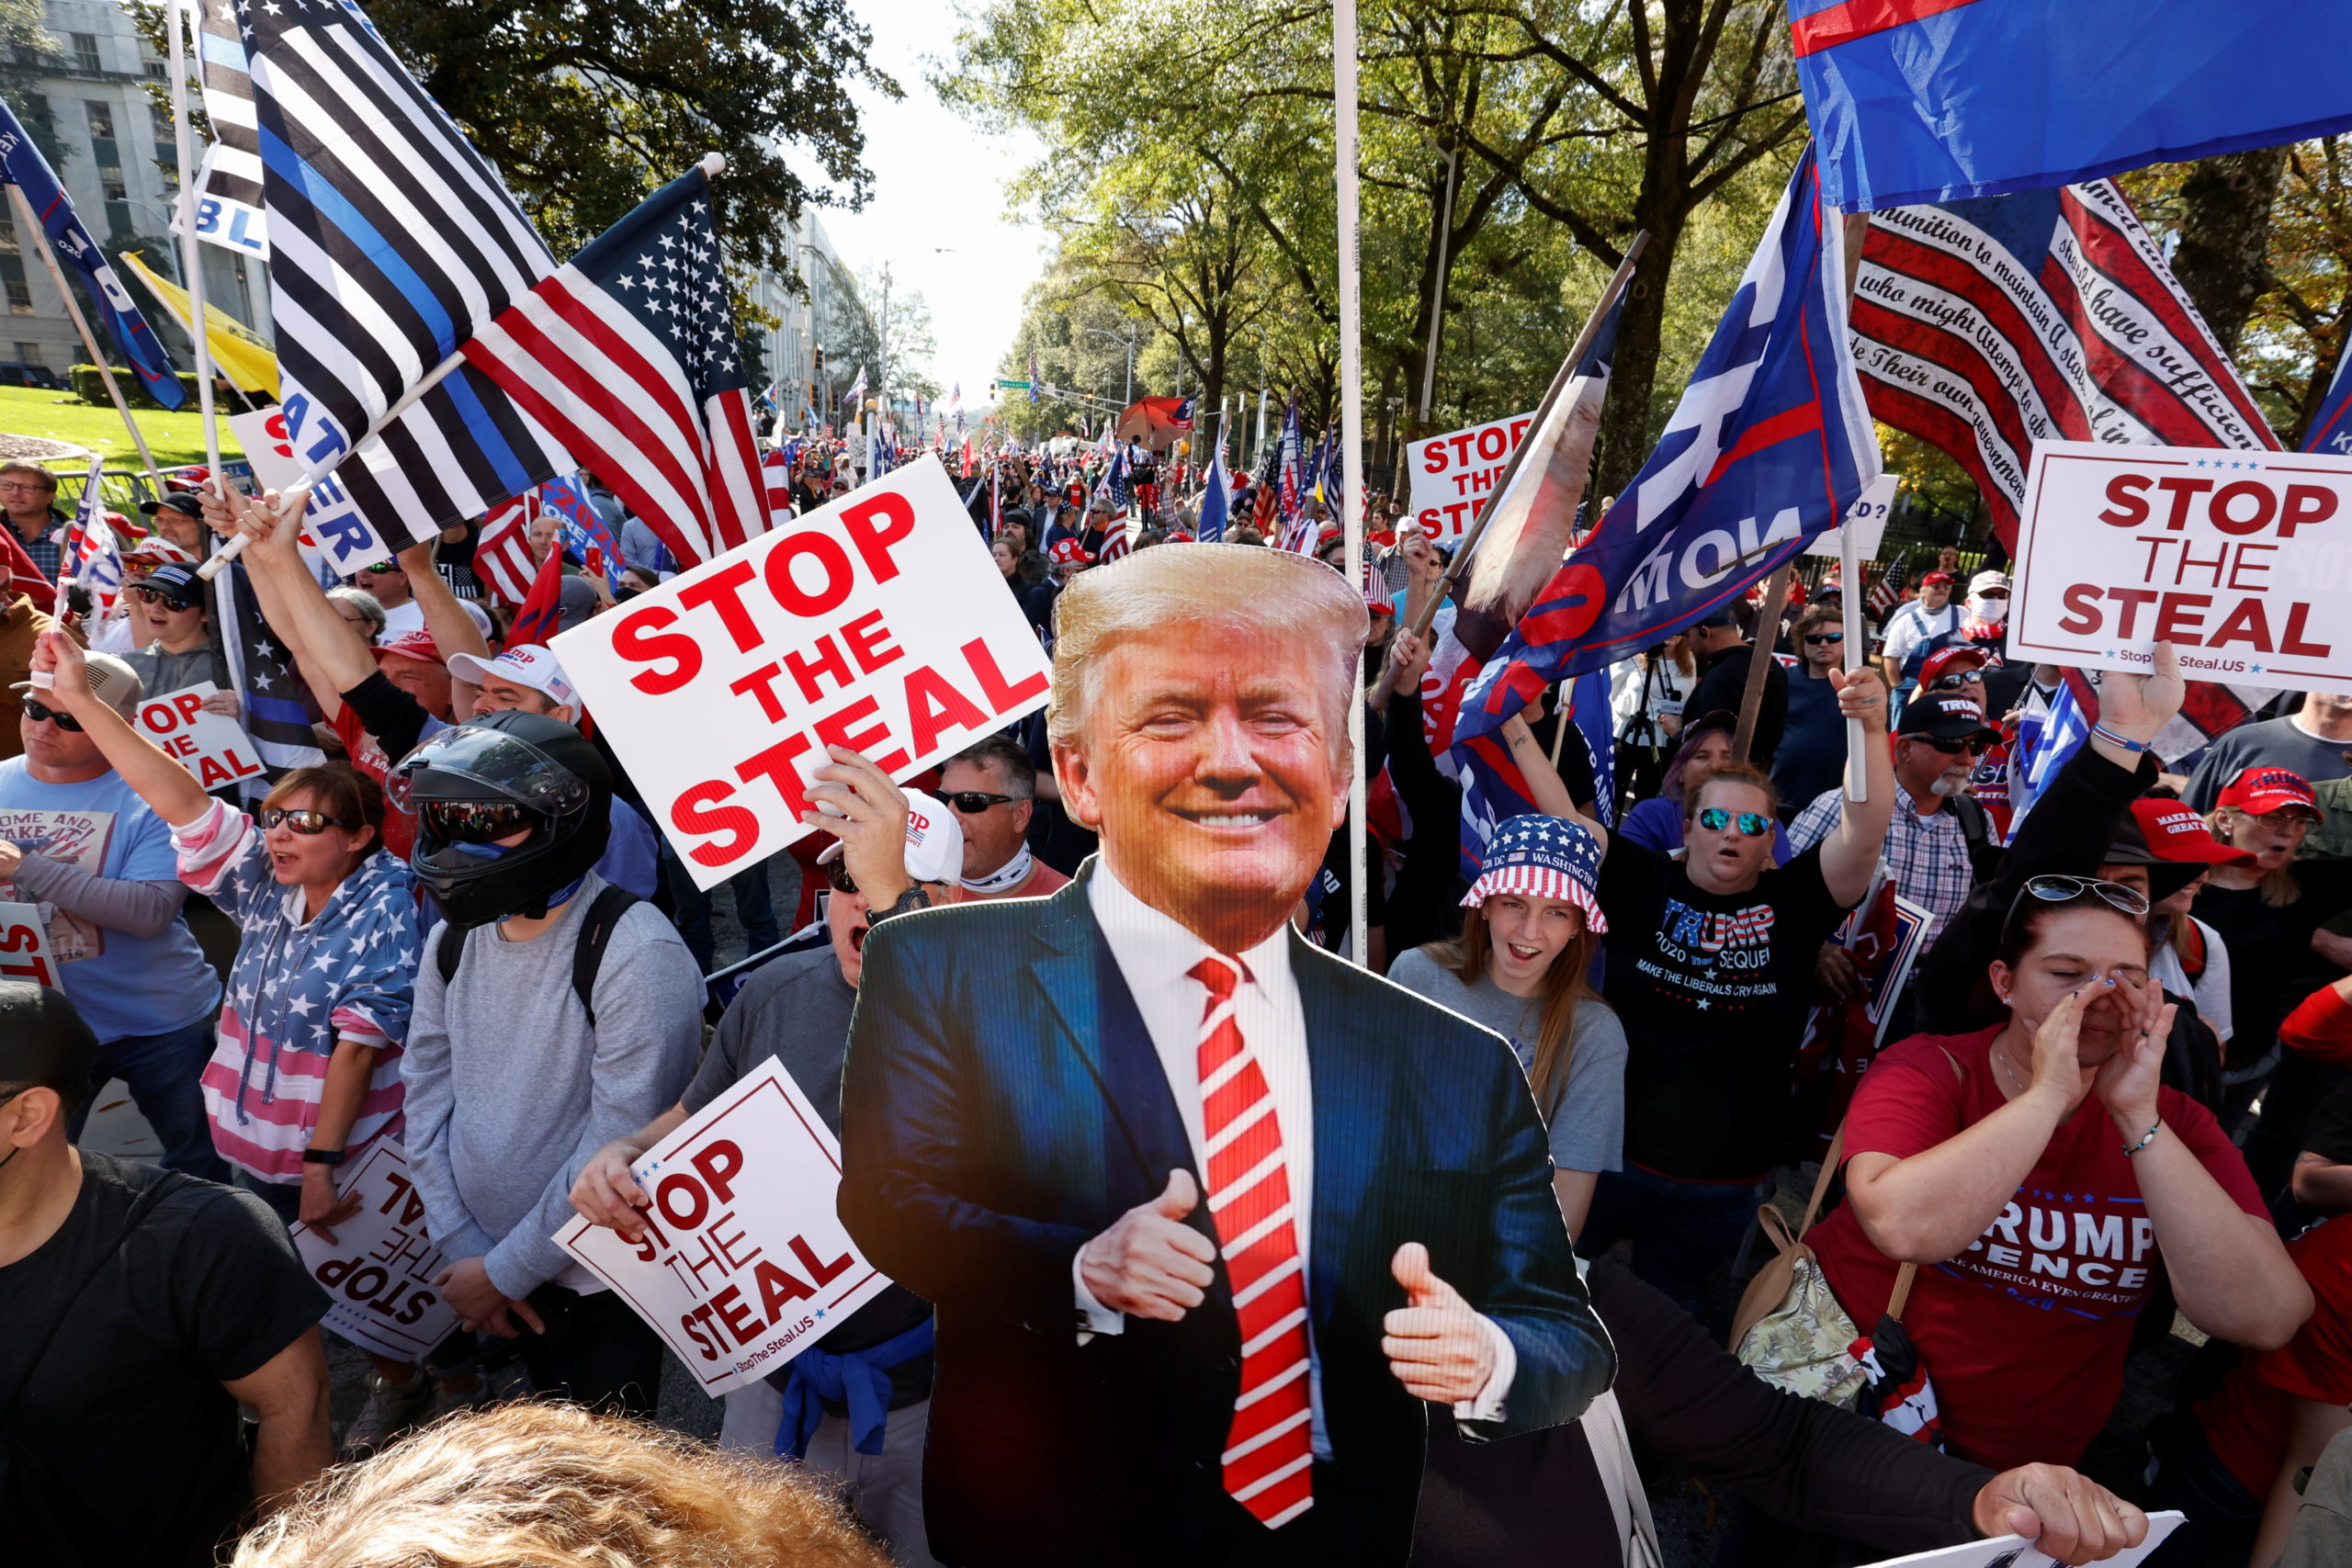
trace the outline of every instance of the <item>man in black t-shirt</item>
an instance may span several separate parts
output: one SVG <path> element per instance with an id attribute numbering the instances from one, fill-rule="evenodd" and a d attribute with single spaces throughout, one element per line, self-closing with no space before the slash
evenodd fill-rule
<path id="1" fill-rule="evenodd" d="M 92 1094 L 96 1040 L 61 992 L 0 980 L 0 1523 L 9 1560 L 51 1568 L 190 1568 L 209 1564 L 256 1498 L 266 1509 L 332 1461 L 326 1363 L 318 1323 L 328 1304 L 271 1211 L 254 1196 L 175 1172 L 76 1150 L 65 1137 L 67 1116 Z M 240 1401 L 259 1414 L 249 1461 L 238 1427 Z"/>
<path id="2" fill-rule="evenodd" d="M 1818 947 L 1868 890 L 1885 838 L 1894 799 L 1884 688 L 1875 671 L 1830 671 L 1843 716 L 1863 720 L 1868 801 L 1847 804 L 1836 829 L 1816 846 L 1776 869 L 1770 865 L 1777 800 L 1769 778 L 1751 765 L 1720 768 L 1685 801 L 1684 852 L 1674 859 L 1621 838 L 1606 843 L 1598 895 L 1611 929 L 1605 993 L 1626 1034 L 1624 1169 L 1602 1173 L 1578 1250 L 1596 1258 L 1624 1235 L 1634 1238 L 1634 1270 L 1694 1314 L 1709 1275 L 1736 1249 L 1780 1156 L 1792 1087 L 1791 1067 L 1812 998 Z"/>

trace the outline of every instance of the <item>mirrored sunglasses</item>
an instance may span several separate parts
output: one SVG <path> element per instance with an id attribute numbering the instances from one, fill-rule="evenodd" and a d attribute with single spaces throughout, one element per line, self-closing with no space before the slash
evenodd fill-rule
<path id="1" fill-rule="evenodd" d="M 2095 896 L 2119 911 L 2137 919 L 2146 917 L 2151 908 L 2149 899 L 2135 888 L 2120 883 L 2069 874 L 2047 874 L 2029 878 L 2018 895 L 2020 900 L 2027 897 L 2052 903 L 2062 903 Z"/>
<path id="2" fill-rule="evenodd" d="M 271 808 L 261 814 L 264 828 L 272 829 L 283 826 L 297 833 L 308 836 L 322 833 L 331 826 L 355 831 L 361 824 L 345 818 L 335 818 L 312 808 Z"/>
<path id="3" fill-rule="evenodd" d="M 1744 812 L 1735 815 L 1723 808 L 1712 807 L 1701 810 L 1697 816 L 1698 826 L 1712 831 L 1719 831 L 1736 823 L 1738 831 L 1743 837 L 1754 838 L 1762 836 L 1770 831 L 1772 824 L 1770 817 L 1760 813 Z"/>

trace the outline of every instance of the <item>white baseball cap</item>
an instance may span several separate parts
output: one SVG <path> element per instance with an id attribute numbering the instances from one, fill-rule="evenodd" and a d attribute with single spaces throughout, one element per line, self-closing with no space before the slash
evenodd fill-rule
<path id="1" fill-rule="evenodd" d="M 944 883 L 953 886 L 961 883 L 964 842 L 960 821 L 944 804 L 923 791 L 905 790 L 908 809 L 904 865 L 909 879 L 920 883 Z M 837 838 L 818 855 L 818 864 L 830 864 L 841 859 L 844 844 Z"/>
<path id="2" fill-rule="evenodd" d="M 556 704 L 579 707 L 576 690 L 567 679 L 559 661 L 546 647 L 532 645 L 508 648 L 489 661 L 469 653 L 455 654 L 447 662 L 451 674 L 478 685 L 490 675 L 540 692 Z"/>

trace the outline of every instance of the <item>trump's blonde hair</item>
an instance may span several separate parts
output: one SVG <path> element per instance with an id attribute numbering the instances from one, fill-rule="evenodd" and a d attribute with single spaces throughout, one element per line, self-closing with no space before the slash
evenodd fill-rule
<path id="1" fill-rule="evenodd" d="M 1085 570 L 1056 600 L 1057 637 L 1047 720 L 1048 737 L 1058 747 L 1078 746 L 1104 658 L 1123 637 L 1174 626 L 1194 637 L 1204 659 L 1217 657 L 1225 638 L 1253 634 L 1304 638 L 1315 646 L 1337 755 L 1345 755 L 1347 709 L 1370 620 L 1363 598 L 1337 571 L 1309 558 L 1269 548 L 1221 544 L 1194 544 L 1137 551 L 1113 564 Z"/>
<path id="2" fill-rule="evenodd" d="M 862 1534 L 833 1497 L 794 1468 L 738 1455 L 647 1425 L 555 1404 L 514 1404 L 440 1422 L 357 1464 L 332 1468 L 242 1540 L 232 1568 L 887 1568 L 888 1559 Z"/>

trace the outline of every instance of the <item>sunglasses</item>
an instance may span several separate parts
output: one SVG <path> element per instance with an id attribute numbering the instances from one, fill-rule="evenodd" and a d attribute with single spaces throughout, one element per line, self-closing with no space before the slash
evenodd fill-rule
<path id="1" fill-rule="evenodd" d="M 50 708 L 28 696 L 22 703 L 23 715 L 33 723 L 51 722 L 61 730 L 71 733 L 85 733 L 84 726 L 78 718 Z"/>
<path id="2" fill-rule="evenodd" d="M 1982 684 L 1982 675 L 1980 671 L 1970 671 L 1952 672 L 1939 675 L 1930 683 L 1929 691 L 1957 691 L 1970 686 Z"/>
<path id="3" fill-rule="evenodd" d="M 2019 901 L 2028 897 L 2050 903 L 2064 903 L 2094 895 L 2119 911 L 2136 919 L 2147 916 L 2151 907 L 2148 897 L 2129 886 L 2106 880 L 2068 874 L 2046 874 L 2029 878 L 2018 895 Z"/>
<path id="4" fill-rule="evenodd" d="M 961 815 L 978 815 L 992 806 L 1012 804 L 1016 797 L 975 791 L 966 791 L 946 795 L 942 797 Z"/>
<path id="5" fill-rule="evenodd" d="M 1985 749 L 1984 743 L 1978 739 L 1942 739 L 1922 735 L 1904 737 L 1928 747 L 1943 755 L 1950 756 L 1981 754 Z"/>
<path id="6" fill-rule="evenodd" d="M 845 896 L 856 896 L 857 888 L 854 879 L 846 869 L 845 857 L 837 859 L 826 865 L 825 870 L 829 886 L 833 892 Z"/>
<path id="7" fill-rule="evenodd" d="M 1770 818 L 1763 814 L 1752 812 L 1739 812 L 1736 816 L 1723 808 L 1712 807 L 1699 811 L 1696 820 L 1701 828 L 1713 831 L 1719 831 L 1736 823 L 1741 836 L 1751 838 L 1761 837 L 1770 831 L 1772 825 Z"/>
<path id="8" fill-rule="evenodd" d="M 403 570 L 396 562 L 385 561 L 364 567 L 360 571 L 365 575 L 386 575 L 400 572 Z"/>
<path id="9" fill-rule="evenodd" d="M 162 591 L 141 587 L 133 587 L 127 590 L 131 595 L 145 604 L 176 611 L 187 611 L 200 608 L 195 602 L 183 602 L 168 595 Z"/>
<path id="10" fill-rule="evenodd" d="M 1842 631 L 1829 634 L 1806 634 L 1804 637 L 1805 642 L 1810 645 L 1829 645 L 1841 644 L 1845 638 Z"/>
<path id="11" fill-rule="evenodd" d="M 519 804 L 503 801 L 449 802 L 436 801 L 423 803 L 417 815 L 432 835 L 447 842 L 480 844 L 488 843 L 531 829 L 536 824 L 537 815 Z"/>
<path id="12" fill-rule="evenodd" d="M 319 810 L 309 808 L 269 808 L 261 815 L 265 829 L 274 829 L 283 825 L 297 833 L 308 836 L 322 833 L 332 826 L 355 831 L 361 824 L 347 819 L 332 817 Z"/>

